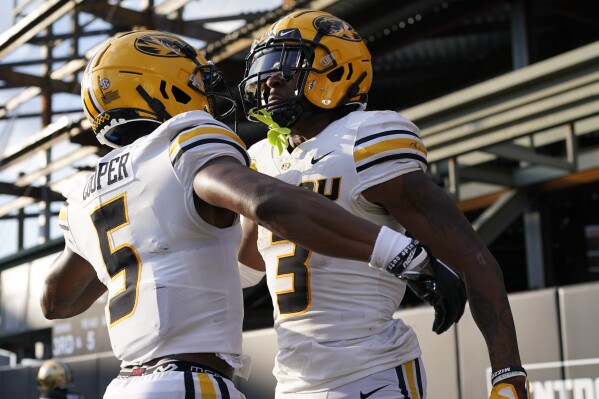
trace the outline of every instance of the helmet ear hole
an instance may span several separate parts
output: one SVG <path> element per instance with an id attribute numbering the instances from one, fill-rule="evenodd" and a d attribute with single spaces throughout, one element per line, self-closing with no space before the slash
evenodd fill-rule
<path id="1" fill-rule="evenodd" d="M 172 93 L 174 97 L 175 100 L 180 103 L 185 104 L 189 103 L 191 100 L 191 96 L 190 96 L 182 90 L 176 86 L 172 86 Z"/>
<path id="2" fill-rule="evenodd" d="M 337 82 L 341 80 L 343 76 L 344 72 L 344 67 L 340 66 L 327 74 L 327 78 L 332 82 Z"/>

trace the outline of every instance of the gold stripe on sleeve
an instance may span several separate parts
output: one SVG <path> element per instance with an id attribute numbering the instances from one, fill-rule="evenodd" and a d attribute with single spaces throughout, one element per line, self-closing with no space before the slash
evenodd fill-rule
<path id="1" fill-rule="evenodd" d="M 426 157 L 427 153 L 426 149 L 420 140 L 410 138 L 400 138 L 396 139 L 393 139 L 380 142 L 354 151 L 354 159 L 356 163 L 369 157 L 386 151 L 406 149 L 413 150 L 420 152 Z"/>
<path id="2" fill-rule="evenodd" d="M 235 134 L 223 128 L 218 127 L 214 126 L 209 126 L 207 127 L 200 127 L 186 133 L 178 135 L 173 142 L 169 145 L 169 156 L 172 156 L 173 152 L 177 150 L 187 141 L 193 138 L 201 135 L 212 134 L 219 134 L 224 135 L 232 139 L 238 143 L 242 148 L 246 149 L 245 143 Z"/>

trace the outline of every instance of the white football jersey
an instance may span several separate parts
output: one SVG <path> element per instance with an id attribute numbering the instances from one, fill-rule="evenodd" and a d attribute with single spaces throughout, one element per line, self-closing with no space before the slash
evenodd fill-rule
<path id="1" fill-rule="evenodd" d="M 274 306 L 275 326 L 279 348 L 274 373 L 278 380 L 277 390 L 285 392 L 302 392 L 327 390 L 357 380 L 375 372 L 391 368 L 420 356 L 419 344 L 412 329 L 393 317 L 405 293 L 405 284 L 387 272 L 369 267 L 367 263 L 328 257 L 305 249 L 274 235 L 265 228 L 259 227 L 258 247 L 266 263 L 267 282 Z M 396 113 L 389 111 L 357 111 L 332 123 L 318 135 L 294 148 L 291 154 L 285 149 L 281 155 L 264 139 L 249 149 L 253 165 L 259 171 L 295 185 L 300 185 L 323 195 L 354 214 L 380 225 L 386 225 L 400 231 L 405 231 L 383 208 L 366 200 L 360 193 L 366 189 L 409 172 L 427 169 L 426 151 L 416 126 Z"/>
<path id="2" fill-rule="evenodd" d="M 241 238 L 239 219 L 229 228 L 217 228 L 203 221 L 194 207 L 193 179 L 197 171 L 209 160 L 223 156 L 232 157 L 249 166 L 249 157 L 240 138 L 205 112 L 193 111 L 176 116 L 149 135 L 138 139 L 133 144 L 114 150 L 99 160 L 93 174 L 69 192 L 59 218 L 68 247 L 91 263 L 100 279 L 108 288 L 106 315 L 112 348 L 117 358 L 123 361 L 123 365 L 140 364 L 154 358 L 179 353 L 221 353 L 227 358 L 239 358 L 241 351 L 243 308 L 242 292 L 237 262 L 237 253 Z"/>

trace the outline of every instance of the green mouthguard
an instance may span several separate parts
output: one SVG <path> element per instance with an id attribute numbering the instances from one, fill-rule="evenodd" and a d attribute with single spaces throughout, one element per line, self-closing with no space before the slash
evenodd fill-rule
<path id="1" fill-rule="evenodd" d="M 281 155 L 283 151 L 288 145 L 288 141 L 287 137 L 291 131 L 289 128 L 284 127 L 280 127 L 277 123 L 273 121 L 272 116 L 264 109 L 255 110 L 253 109 L 249 111 L 249 115 L 268 126 L 267 139 L 272 146 L 276 147 L 278 151 L 278 155 Z"/>

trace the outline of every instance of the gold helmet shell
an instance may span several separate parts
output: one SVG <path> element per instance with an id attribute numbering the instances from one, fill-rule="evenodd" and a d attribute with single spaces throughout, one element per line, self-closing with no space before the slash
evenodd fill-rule
<path id="1" fill-rule="evenodd" d="M 141 30 L 120 34 L 106 42 L 89 62 L 85 70 L 81 85 L 81 95 L 85 114 L 92 125 L 92 129 L 101 143 L 116 148 L 134 141 L 139 137 L 148 134 L 169 118 L 187 111 L 202 110 L 212 114 L 216 117 L 224 117 L 233 111 L 221 114 L 216 112 L 214 86 L 222 80 L 218 70 L 190 45 L 182 39 L 168 32 Z"/>
<path id="2" fill-rule="evenodd" d="M 266 31 L 253 45 L 250 53 L 246 58 L 246 67 L 244 79 L 240 85 L 240 91 L 246 114 L 252 109 L 266 108 L 270 112 L 278 108 L 280 104 L 268 104 L 261 94 L 266 81 L 273 73 L 281 73 L 287 81 L 294 73 L 301 73 L 298 82 L 298 97 L 303 97 L 310 103 L 319 108 L 332 109 L 349 104 L 357 104 L 365 106 L 372 81 L 372 66 L 370 53 L 365 43 L 358 33 L 345 21 L 326 12 L 320 11 L 303 10 L 291 13 L 273 24 Z M 297 108 L 297 104 L 288 104 L 281 107 L 293 107 Z"/>

